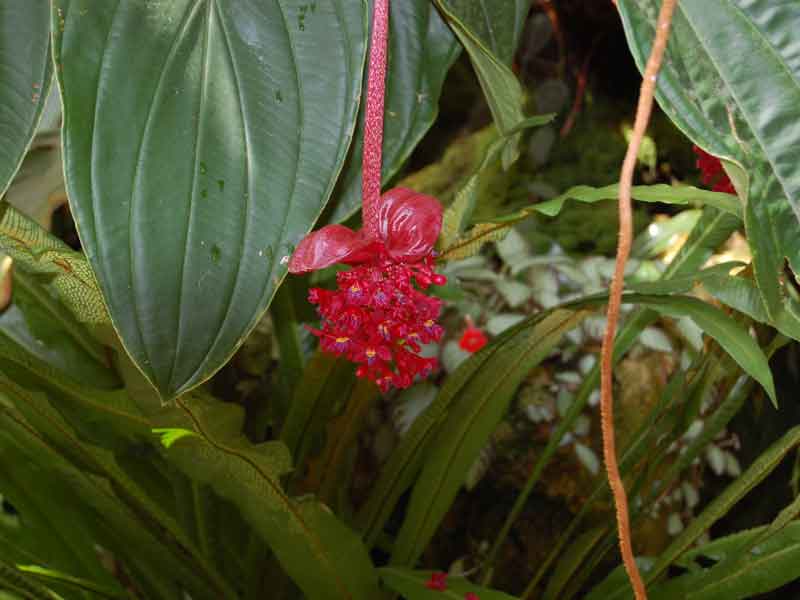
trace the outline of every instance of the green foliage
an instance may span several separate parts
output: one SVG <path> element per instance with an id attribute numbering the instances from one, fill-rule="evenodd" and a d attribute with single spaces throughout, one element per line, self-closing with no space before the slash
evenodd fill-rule
<path id="1" fill-rule="evenodd" d="M 366 3 L 328 0 L 287 9 L 276 3 L 266 5 L 257 1 L 144 3 L 129 0 L 85 9 L 79 0 L 54 1 L 55 55 L 64 109 L 65 168 L 70 199 L 83 246 L 103 292 L 112 320 L 128 353 L 166 399 L 199 385 L 225 364 L 265 310 L 286 270 L 284 259 L 321 213 L 343 164 L 354 131 L 366 48 Z M 253 27 L 256 21 L 270 26 Z"/>
<path id="2" fill-rule="evenodd" d="M 0 70 L 3 74 L 3 84 L 0 93 L 0 128 L 3 132 L 3 143 L 0 149 L 0 196 L 4 195 L 23 159 L 38 125 L 50 88 L 53 70 L 50 55 L 49 3 L 45 0 L 33 0 L 28 3 L 4 3 L 0 10 Z"/>
<path id="3" fill-rule="evenodd" d="M 423 350 L 441 358 L 445 368 L 422 388 L 383 397 L 370 380 L 356 378 L 352 364 L 315 349 L 313 311 L 302 305 L 309 281 L 283 282 L 288 256 L 317 220 L 340 222 L 356 214 L 360 198 L 364 79 L 371 3 L 366 0 L 105 2 L 31 0 L 0 6 L 0 127 L 5 135 L 0 157 L 0 247 L 5 256 L 0 292 L 0 599 L 374 600 L 381 597 L 512 600 L 499 574 L 523 515 L 537 512 L 538 487 L 556 504 L 567 486 L 574 512 L 533 566 L 521 598 L 613 600 L 632 596 L 623 570 L 613 566 L 616 532 L 589 416 L 600 373 L 593 355 L 606 294 L 608 257 L 579 255 L 564 229 L 578 239 L 605 234 L 618 185 L 604 185 L 623 145 L 616 120 L 587 153 L 584 137 L 566 141 L 532 173 L 522 142 L 534 126 L 555 136 L 553 113 L 524 118 L 528 92 L 513 73 L 523 28 L 538 26 L 528 0 L 393 0 L 382 179 L 393 181 L 435 121 L 449 70 L 464 48 L 495 124 L 454 142 L 439 163 L 407 176 L 402 184 L 440 195 L 447 208 L 437 249 L 451 281 L 444 290 L 446 338 Z M 762 525 L 704 540 L 745 498 L 760 493 L 800 442 L 790 403 L 780 402 L 769 360 L 791 340 L 800 340 L 798 114 L 797 62 L 789 26 L 800 16 L 795 7 L 728 0 L 681 0 L 657 94 L 665 113 L 694 142 L 720 158 L 739 195 L 709 191 L 677 182 L 633 186 L 640 221 L 651 220 L 634 245 L 632 270 L 626 274 L 625 321 L 613 349 L 618 388 L 620 461 L 636 530 L 670 535 L 639 558 L 652 598 L 745 598 L 772 591 L 798 578 L 800 498 L 784 501 Z M 497 447 L 512 466 L 509 488 L 515 492 L 486 535 L 440 554 L 444 522 L 461 518 L 460 505 L 497 484 L 491 457 Z M 751 399 L 761 420 L 780 410 L 781 429 L 764 451 L 745 463 L 723 446 L 728 428 Z M 648 54 L 658 0 L 618 0 L 628 42 L 640 66 Z M 72 249 L 47 230 L 51 193 L 66 188 L 83 249 Z M 645 183 L 670 173 L 655 133 L 643 155 Z M 639 398 L 626 368 L 650 359 L 664 365 Z M 235 353 L 263 317 L 257 367 Z M 552 388 L 560 389 L 549 419 L 520 416 Z M 701 487 L 704 465 L 734 476 L 716 496 Z M 720 247 L 743 226 L 751 256 L 721 256 Z M 456 339 L 474 326 L 493 337 L 482 349 L 469 354 Z M 573 151 L 596 172 L 579 179 L 565 156 Z M 451 572 L 442 592 L 427 586 L 432 566 Z M 54 72 L 63 106 L 63 127 L 58 131 L 58 94 L 45 106 Z M 656 514 L 676 494 L 687 502 L 682 513 Z M 314 285 L 328 286 L 333 269 L 315 274 Z M 36 132 L 46 153 L 28 152 Z"/>

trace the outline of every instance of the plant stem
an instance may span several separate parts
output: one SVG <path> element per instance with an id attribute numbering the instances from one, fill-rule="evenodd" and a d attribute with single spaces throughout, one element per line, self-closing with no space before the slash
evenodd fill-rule
<path id="1" fill-rule="evenodd" d="M 626 492 L 619 471 L 616 454 L 613 415 L 612 369 L 614 339 L 620 310 L 625 268 L 630 252 L 633 234 L 631 199 L 631 189 L 639 148 L 646 131 L 652 109 L 656 80 L 668 39 L 672 17 L 678 0 L 664 0 L 659 14 L 653 46 L 644 72 L 633 130 L 620 175 L 619 216 L 619 238 L 607 315 L 607 326 L 603 340 L 601 355 L 601 417 L 604 461 L 615 504 L 620 549 L 623 561 L 637 600 L 646 600 L 647 593 L 633 554 Z"/>
<path id="2" fill-rule="evenodd" d="M 388 0 L 374 0 L 372 23 L 371 43 L 369 61 L 362 166 L 362 216 L 364 231 L 367 236 L 377 240 L 379 217 L 384 116 L 385 81 L 387 64 L 388 18 Z"/>

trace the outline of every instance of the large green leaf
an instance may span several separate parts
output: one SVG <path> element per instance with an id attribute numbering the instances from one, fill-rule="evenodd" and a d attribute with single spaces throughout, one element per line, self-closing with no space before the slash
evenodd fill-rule
<path id="1" fill-rule="evenodd" d="M 165 398 L 175 396 L 203 382 L 225 363 L 261 316 L 286 270 L 286 258 L 319 216 L 342 166 L 353 134 L 359 101 L 366 35 L 366 7 L 364 1 L 322 0 L 305 4 L 243 0 L 113 1 L 86 6 L 80 0 L 58 0 L 54 3 L 55 58 L 64 108 L 64 158 L 70 201 L 84 248 L 99 281 L 113 321 L 128 353 Z"/>
<path id="2" fill-rule="evenodd" d="M 25 2 L 3 2 L 0 6 L 0 129 L 3 133 L 0 148 L 0 197 L 4 194 L 23 159 L 37 127 L 48 93 L 52 77 L 52 65 L 50 57 L 50 12 L 48 0 L 29 0 Z"/>
<path id="3" fill-rule="evenodd" d="M 697 144 L 722 159 L 740 194 L 746 200 L 745 221 L 753 255 L 756 278 L 769 316 L 773 319 L 782 309 L 778 275 L 786 257 L 796 274 L 800 271 L 800 237 L 796 235 L 800 210 L 800 172 L 796 167 L 799 157 L 800 58 L 792 31 L 800 14 L 800 6 L 794 3 L 775 4 L 764 0 L 681 0 L 676 12 L 666 58 L 658 79 L 657 96 L 664 111 Z M 620 0 L 618 4 L 623 20 L 628 41 L 638 65 L 642 69 L 650 50 L 659 2 L 655 0 Z"/>
<path id="4" fill-rule="evenodd" d="M 461 46 L 429 0 L 404 0 L 390 3 L 390 16 L 389 59 L 386 84 L 382 177 L 384 184 L 395 175 L 435 120 L 438 113 L 438 102 L 446 74 L 461 50 Z M 342 221 L 358 211 L 361 201 L 361 170 L 363 146 L 364 113 L 362 106 L 355 138 L 337 190 L 337 202 L 331 218 L 335 221 Z"/>

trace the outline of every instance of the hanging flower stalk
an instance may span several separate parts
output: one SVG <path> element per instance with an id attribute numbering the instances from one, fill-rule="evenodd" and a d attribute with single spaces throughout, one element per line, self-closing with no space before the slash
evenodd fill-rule
<path id="1" fill-rule="evenodd" d="M 320 329 L 309 328 L 320 340 L 322 350 L 343 356 L 359 365 L 355 374 L 375 381 L 383 391 L 410 386 L 416 376 L 427 376 L 438 367 L 436 359 L 420 357 L 421 345 L 440 340 L 445 330 L 437 323 L 442 301 L 423 293 L 431 285 L 443 285 L 447 278 L 436 273 L 434 247 L 442 226 L 442 207 L 435 198 L 403 188 L 396 188 L 380 194 L 388 24 L 388 0 L 375 0 L 368 77 L 362 171 L 362 229 L 355 231 L 341 225 L 329 225 L 309 234 L 300 243 L 289 261 L 289 272 L 297 274 L 318 270 L 340 263 L 351 265 L 351 269 L 337 273 L 337 290 L 311 288 L 308 298 L 321 317 Z"/>

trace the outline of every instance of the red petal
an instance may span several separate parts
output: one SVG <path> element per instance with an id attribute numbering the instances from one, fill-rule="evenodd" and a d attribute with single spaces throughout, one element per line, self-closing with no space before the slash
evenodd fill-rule
<path id="1" fill-rule="evenodd" d="M 442 207 L 435 198 L 404 188 L 396 188 L 386 192 L 381 199 L 379 222 L 379 234 L 388 252 L 394 259 L 404 262 L 415 262 L 429 255 L 433 248 L 440 233 L 442 222 Z"/>
<path id="2" fill-rule="evenodd" d="M 328 225 L 308 235 L 302 240 L 289 260 L 289 271 L 295 274 L 318 270 L 348 260 L 368 246 L 370 242 L 364 239 L 360 232 L 356 232 L 342 225 Z"/>

